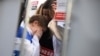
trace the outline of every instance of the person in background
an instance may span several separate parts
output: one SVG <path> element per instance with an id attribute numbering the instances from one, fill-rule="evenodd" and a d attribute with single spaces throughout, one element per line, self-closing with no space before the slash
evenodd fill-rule
<path id="1" fill-rule="evenodd" d="M 49 22 L 48 26 L 50 29 L 50 31 L 51 29 L 54 34 L 55 36 L 56 34 L 57 39 L 62 40 L 64 31 L 63 30 L 65 29 L 57 25 L 57 22 L 53 16 L 53 19 Z M 52 10 L 55 12 L 57 8 L 57 1 L 55 0 L 53 0 L 51 4 Z"/>
<path id="2" fill-rule="evenodd" d="M 52 32 L 53 34 L 52 41 L 53 39 L 53 44 L 54 52 L 54 56 L 61 56 L 61 55 L 62 41 L 64 32 L 64 28 L 61 27 L 57 25 L 57 22 L 54 17 L 53 17 L 51 21 L 49 22 L 48 27 Z M 52 10 L 55 12 L 57 8 L 57 4 L 56 0 L 53 0 L 51 3 Z"/>
<path id="3" fill-rule="evenodd" d="M 43 31 L 43 34 L 40 40 L 41 49 L 41 56 L 44 56 L 42 55 L 47 56 L 53 56 L 54 51 L 53 50 L 53 44 L 52 35 L 53 35 L 51 31 L 48 27 L 47 25 L 47 29 L 44 33 Z M 41 4 L 39 8 L 37 10 L 36 14 L 45 15 L 47 17 L 48 23 L 51 21 L 54 16 L 54 11 L 50 8 L 52 7 L 47 5 L 50 4 L 48 1 L 52 2 L 49 0 L 45 2 L 45 3 Z M 46 51 L 51 53 L 49 54 L 42 52 L 43 50 L 47 50 Z M 44 6 L 45 4 L 46 3 L 46 6 Z"/>
<path id="4" fill-rule="evenodd" d="M 41 4 L 41 5 L 37 11 L 36 15 L 37 14 L 45 15 L 47 17 L 48 23 L 48 27 L 47 25 L 48 29 L 47 28 L 46 32 L 44 32 L 41 39 L 40 38 L 40 43 L 42 47 L 45 47 L 49 49 L 53 50 L 54 53 L 55 54 L 50 56 L 60 56 L 62 43 L 61 44 L 62 41 L 64 29 L 62 27 L 58 26 L 54 18 L 56 7 L 56 0 L 47 0 L 45 3 Z M 41 56 L 43 55 L 41 53 Z M 46 55 L 49 56 L 51 55 Z M 41 49 L 42 49 L 42 48 L 41 47 Z M 42 53 L 42 50 L 41 52 Z"/>
<path id="5" fill-rule="evenodd" d="M 27 56 L 40 56 L 40 46 L 39 41 L 43 33 L 44 32 L 45 32 L 47 24 L 47 20 L 45 16 L 41 15 L 36 15 L 32 16 L 29 20 L 29 22 L 27 26 L 26 27 L 27 32 L 26 37 L 24 40 L 24 44 L 23 48 L 24 50 L 24 54 L 22 55 Z M 19 56 L 20 52 L 20 48 L 22 36 L 24 28 L 20 26 L 18 29 L 17 33 L 17 37 L 15 42 L 15 46 L 16 48 L 14 50 L 14 56 Z"/>

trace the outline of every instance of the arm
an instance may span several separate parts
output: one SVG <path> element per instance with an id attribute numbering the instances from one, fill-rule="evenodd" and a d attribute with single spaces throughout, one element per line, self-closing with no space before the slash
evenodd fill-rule
<path id="1" fill-rule="evenodd" d="M 58 27 L 56 22 L 53 18 L 53 20 L 51 20 L 49 24 L 48 25 L 48 26 L 53 33 L 57 38 L 58 40 L 62 40 L 63 36 L 63 31 L 61 30 L 65 30 L 60 27 Z"/>
<path id="2" fill-rule="evenodd" d="M 29 40 L 25 39 L 24 42 L 24 47 L 23 45 L 24 54 L 23 52 L 24 55 L 22 56 L 32 56 L 33 50 L 34 52 L 34 47 L 32 45 Z"/>
<path id="3" fill-rule="evenodd" d="M 24 40 L 24 47 L 23 45 L 24 52 L 24 56 L 39 56 L 40 52 L 40 48 L 38 47 L 40 47 L 39 42 L 39 37 L 37 35 L 33 35 L 33 37 L 29 36 L 26 36 L 30 38 L 31 37 L 33 39 L 28 39 L 28 38 Z M 32 42 L 31 43 L 31 41 L 32 41 Z"/>

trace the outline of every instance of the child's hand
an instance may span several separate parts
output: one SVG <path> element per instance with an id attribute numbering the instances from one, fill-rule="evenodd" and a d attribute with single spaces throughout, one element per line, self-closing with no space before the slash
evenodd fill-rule
<path id="1" fill-rule="evenodd" d="M 38 31 L 35 32 L 36 37 L 37 35 L 39 39 L 40 39 L 43 33 L 42 29 L 40 28 L 36 30 Z"/>

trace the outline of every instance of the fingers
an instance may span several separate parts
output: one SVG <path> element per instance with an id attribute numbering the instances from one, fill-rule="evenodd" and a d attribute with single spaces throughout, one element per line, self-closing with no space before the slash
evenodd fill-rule
<path id="1" fill-rule="evenodd" d="M 37 37 L 38 35 L 39 40 L 40 39 L 43 33 L 42 29 L 38 29 L 35 34 Z"/>
<path id="2" fill-rule="evenodd" d="M 48 27 L 53 33 L 56 37 L 57 39 L 61 40 L 62 39 L 57 26 L 57 22 L 54 18 L 53 21 L 52 19 L 48 25 Z"/>

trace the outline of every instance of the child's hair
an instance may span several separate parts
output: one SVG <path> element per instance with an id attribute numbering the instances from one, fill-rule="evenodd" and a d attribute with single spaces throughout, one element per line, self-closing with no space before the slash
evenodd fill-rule
<path id="1" fill-rule="evenodd" d="M 38 21 L 40 26 L 44 27 L 48 27 L 46 26 L 48 25 L 46 17 L 42 15 L 33 15 L 29 20 L 29 24 L 35 22 L 33 21 Z"/>

